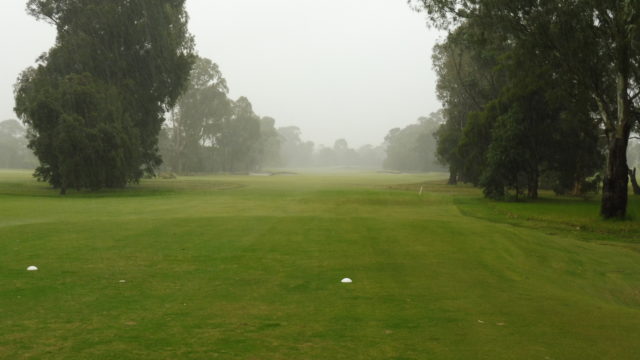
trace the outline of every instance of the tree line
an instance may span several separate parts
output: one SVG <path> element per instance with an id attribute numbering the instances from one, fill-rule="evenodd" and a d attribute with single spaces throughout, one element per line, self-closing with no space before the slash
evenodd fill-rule
<path id="1" fill-rule="evenodd" d="M 406 172 L 422 172 L 443 171 L 445 170 L 439 162 L 436 151 L 437 145 L 434 134 L 442 123 L 444 122 L 443 111 L 439 111 L 433 113 L 428 116 L 418 118 L 417 122 L 409 125 L 403 128 L 397 128 L 391 129 L 385 138 L 385 143 L 386 157 L 383 164 L 385 169 Z"/>
<path id="2" fill-rule="evenodd" d="M 409 2 L 428 15 L 431 24 L 448 32 L 447 39 L 434 48 L 434 67 L 438 74 L 438 94 L 444 106 L 446 122 L 437 132 L 439 158 L 450 167 L 450 183 L 463 181 L 482 186 L 486 195 L 492 197 L 523 196 L 536 199 L 540 184 L 546 184 L 560 192 L 581 193 L 602 182 L 601 215 L 606 218 L 625 217 L 628 198 L 629 169 L 626 156 L 631 132 L 637 129 L 640 116 L 640 2 L 616 0 L 532 1 L 518 0 L 417 0 Z"/>
<path id="3" fill-rule="evenodd" d="M 362 166 L 377 167 L 380 162 L 381 147 L 365 146 L 357 150 L 349 148 L 348 143 L 343 139 L 337 140 L 333 147 L 317 146 L 312 142 L 302 140 L 300 128 L 293 126 L 276 128 L 276 120 L 272 117 L 256 115 L 249 99 L 243 96 L 234 101 L 228 97 L 229 87 L 217 64 L 206 58 L 196 57 L 186 89 L 168 115 L 159 137 L 159 151 L 164 162 L 162 169 L 180 174 L 213 172 L 244 173 L 259 171 L 265 168 L 291 167 Z"/>
<path id="4" fill-rule="evenodd" d="M 448 165 L 451 183 L 466 181 L 483 187 L 486 195 L 497 199 L 513 196 L 537 197 L 540 185 L 560 192 L 578 194 L 594 188 L 603 178 L 602 216 L 619 217 L 625 216 L 629 170 L 626 155 L 631 131 L 638 126 L 640 102 L 638 46 L 638 2 L 625 1 L 532 2 L 521 0 L 411 0 L 427 13 L 433 25 L 449 30 L 448 38 L 434 48 L 434 67 L 438 75 L 438 95 L 445 108 L 402 129 L 391 129 L 382 145 L 353 148 L 342 138 L 329 147 L 302 140 L 297 127 L 277 127 L 275 118 L 257 116 L 248 98 L 229 99 L 227 83 L 215 62 L 196 55 L 183 0 L 150 0 L 97 2 L 89 0 L 28 0 L 26 9 L 35 17 L 51 23 L 58 30 L 55 45 L 22 73 L 15 88 L 16 112 L 27 128 L 27 144 L 40 162 L 34 175 L 64 192 L 69 188 L 95 190 L 104 187 L 121 187 L 154 173 L 162 165 L 175 172 L 252 172 L 266 167 L 305 166 L 379 166 L 398 171 L 436 171 L 442 169 L 435 161 Z"/>
<path id="5" fill-rule="evenodd" d="M 168 121 L 160 134 L 160 153 L 164 161 L 163 168 L 176 173 L 221 172 L 246 172 L 259 171 L 266 167 L 346 167 L 383 168 L 391 170 L 409 172 L 443 171 L 436 158 L 436 141 L 433 134 L 443 120 L 443 112 L 438 112 L 418 119 L 416 124 L 390 130 L 382 145 L 363 145 L 357 149 L 351 148 L 345 139 L 337 139 L 332 146 L 317 145 L 310 141 L 303 140 L 301 130 L 296 126 L 276 127 L 276 120 L 268 116 L 262 117 L 255 113 L 249 100 L 243 96 L 234 101 L 228 98 L 228 85 L 217 64 L 209 59 L 196 57 L 185 93 L 181 95 L 168 117 Z"/>
<path id="6" fill-rule="evenodd" d="M 278 134 L 275 128 L 275 120 L 269 117 L 260 117 L 254 112 L 251 102 L 245 97 L 241 97 L 236 100 L 229 99 L 227 84 L 217 64 L 206 58 L 196 57 L 194 65 L 191 71 L 186 89 L 168 115 L 168 120 L 160 133 L 159 148 L 167 169 L 180 173 L 222 171 L 227 172 L 247 172 L 257 170 L 263 165 L 275 163 L 278 156 L 279 146 Z"/>
<path id="7" fill-rule="evenodd" d="M 349 166 L 380 167 L 385 157 L 385 146 L 365 146 L 353 150 L 344 139 L 339 139 L 331 146 L 318 146 L 302 139 L 297 127 L 277 127 L 274 118 L 257 116 L 248 98 L 230 99 L 228 85 L 216 63 L 195 54 L 193 37 L 188 30 L 188 19 L 183 0 L 117 0 L 102 2 L 87 0 L 28 0 L 26 9 L 32 16 L 56 26 L 57 34 L 54 46 L 39 58 L 36 65 L 22 71 L 15 88 L 15 111 L 26 128 L 26 144 L 38 160 L 35 175 L 39 180 L 48 182 L 63 194 L 69 189 L 87 189 L 114 188 L 137 182 L 144 176 L 152 176 L 161 168 L 179 173 L 208 172 L 251 172 L 267 167 Z M 405 171 L 425 170 L 425 162 L 409 154 L 404 145 L 419 146 L 411 128 L 390 133 L 387 138 L 389 153 L 385 166 Z M 3 126 L 13 132 L 0 140 L 14 150 L 4 151 L 6 167 L 34 165 L 17 149 L 24 145 L 24 134 L 18 135 L 16 123 L 6 122 Z M 424 130 L 425 123 L 414 127 Z"/>
<path id="8" fill-rule="evenodd" d="M 245 96 L 232 101 L 228 96 L 228 85 L 217 64 L 209 59 L 197 57 L 186 89 L 168 115 L 168 120 L 159 135 L 159 151 L 164 162 L 162 169 L 180 174 L 218 172 L 244 173 L 260 171 L 266 167 L 322 167 L 355 166 L 376 168 L 381 166 L 384 155 L 383 147 L 366 145 L 358 149 L 351 149 L 345 139 L 337 139 L 332 147 L 318 146 L 310 141 L 303 141 L 300 129 L 294 126 L 276 127 L 276 119 L 267 116 L 261 117 L 254 112 L 251 102 Z"/>

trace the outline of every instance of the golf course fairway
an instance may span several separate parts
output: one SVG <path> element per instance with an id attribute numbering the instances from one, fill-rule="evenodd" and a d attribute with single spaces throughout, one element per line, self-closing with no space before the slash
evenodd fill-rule
<path id="1" fill-rule="evenodd" d="M 443 186 L 442 174 L 404 175 L 349 172 L 326 174 L 303 173 L 286 176 L 208 176 L 146 181 L 123 190 L 73 193 L 64 196 L 32 179 L 29 172 L 0 171 L 0 359 L 404 359 L 640 359 L 640 241 L 636 199 L 630 199 L 630 221 L 606 222 L 598 218 L 598 199 L 556 199 L 548 193 L 537 203 L 496 203 L 482 199 L 479 189 Z M 33 264 L 39 271 L 26 271 Z"/>

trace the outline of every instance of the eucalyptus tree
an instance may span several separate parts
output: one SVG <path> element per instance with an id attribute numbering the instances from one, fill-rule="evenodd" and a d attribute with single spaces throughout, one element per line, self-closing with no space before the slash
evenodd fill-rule
<path id="1" fill-rule="evenodd" d="M 176 106 L 171 112 L 171 137 L 173 144 L 170 156 L 171 167 L 177 172 L 190 171 L 201 171 L 206 167 L 204 163 L 210 160 L 202 148 L 211 147 L 221 130 L 224 118 L 230 115 L 231 109 L 231 103 L 227 97 L 228 91 L 228 86 L 217 64 L 206 58 L 198 57 L 190 74 L 189 82 L 185 92 L 179 99 Z"/>
<path id="2" fill-rule="evenodd" d="M 489 103 L 480 114 L 490 132 L 474 137 L 487 148 L 481 183 L 487 196 L 503 198 L 507 189 L 515 189 L 517 196 L 525 191 L 528 198 L 536 200 L 541 179 L 545 179 L 545 185 L 561 193 L 572 191 L 577 195 L 587 190 L 586 178 L 601 170 L 601 149 L 598 142 L 598 128 L 591 118 L 590 111 L 593 104 L 585 90 L 575 86 L 556 70 L 518 56 L 512 56 L 502 62 L 502 68 L 507 70 L 508 78 L 496 99 Z"/>
<path id="3" fill-rule="evenodd" d="M 331 147 L 320 145 L 315 153 L 314 152 L 313 160 L 314 165 L 322 167 L 342 167 L 361 166 L 361 160 L 358 152 L 354 149 L 350 147 L 346 139 L 342 138 L 335 140 L 333 146 Z"/>
<path id="4" fill-rule="evenodd" d="M 57 33 L 55 45 L 45 54 L 39 58 L 37 66 L 24 70 L 16 85 L 16 112 L 29 128 L 29 145 L 40 161 L 36 176 L 65 192 L 67 188 L 96 189 L 103 187 L 120 187 L 139 180 L 144 173 L 150 173 L 162 162 L 157 153 L 158 137 L 166 111 L 172 108 L 185 86 L 193 61 L 193 40 L 187 29 L 188 19 L 183 0 L 117 0 L 105 1 L 83 0 L 28 0 L 27 9 L 30 14 L 55 26 Z"/>
<path id="5" fill-rule="evenodd" d="M 443 42 L 434 46 L 433 57 L 433 65 L 438 77 L 437 84 L 437 95 L 443 106 L 443 116 L 445 120 L 436 131 L 437 146 L 436 155 L 441 164 L 449 166 L 449 184 L 456 184 L 459 180 L 478 184 L 487 147 L 460 147 L 463 137 L 464 130 L 472 113 L 482 111 L 487 104 L 498 96 L 505 81 L 505 73 L 499 67 L 499 58 L 504 54 L 505 43 L 495 35 L 485 31 L 477 24 L 471 21 L 467 21 L 451 32 Z M 474 143 L 480 146 L 480 141 Z"/>
<path id="6" fill-rule="evenodd" d="M 260 164 L 264 166 L 282 166 L 282 161 L 280 155 L 280 150 L 282 142 L 280 135 L 275 127 L 275 119 L 265 116 L 260 119 L 260 139 L 261 157 Z"/>
<path id="7" fill-rule="evenodd" d="M 230 115 L 223 120 L 221 130 L 215 141 L 216 151 L 220 159 L 222 171 L 233 172 L 237 171 L 246 172 L 255 170 L 259 168 L 261 164 L 261 138 L 260 117 L 254 113 L 252 105 L 246 97 L 240 97 L 236 101 L 232 102 Z"/>
<path id="8" fill-rule="evenodd" d="M 436 159 L 436 141 L 434 135 L 443 120 L 441 112 L 431 113 L 428 117 L 422 117 L 415 123 L 402 128 L 391 129 L 385 138 L 386 150 L 386 157 L 383 163 L 385 169 L 409 172 L 431 171 L 442 170 L 438 165 Z"/>
<path id="9" fill-rule="evenodd" d="M 549 168 L 555 150 L 553 134 L 557 130 L 561 109 L 552 106 L 548 103 L 546 92 L 548 88 L 544 82 L 535 76 L 526 76 L 524 80 L 516 81 L 505 88 L 500 97 L 493 102 L 490 106 L 495 108 L 485 112 L 493 115 L 491 134 L 491 141 L 488 147 L 486 167 L 483 169 L 481 183 L 487 196 L 497 198 L 504 197 L 507 188 L 515 189 L 516 198 L 526 189 L 528 199 L 537 199 L 541 173 Z"/>
<path id="10" fill-rule="evenodd" d="M 597 106 L 594 119 L 602 129 L 606 139 L 607 161 L 604 177 L 601 215 L 606 218 L 625 217 L 628 195 L 628 170 L 626 155 L 630 132 L 639 115 L 640 109 L 640 2 L 633 0 L 582 0 L 560 1 L 496 0 L 408 0 L 427 12 L 433 24 L 442 28 L 454 28 L 466 20 L 481 22 L 488 31 L 499 32 L 506 35 L 508 42 L 526 56 L 548 62 L 551 66 L 570 76 L 572 81 L 588 91 Z"/>
<path id="11" fill-rule="evenodd" d="M 312 165 L 315 145 L 312 141 L 303 141 L 301 137 L 301 130 L 295 126 L 279 127 L 277 130 L 281 140 L 280 156 L 283 162 L 283 165 L 290 167 L 307 167 Z"/>
<path id="12" fill-rule="evenodd" d="M 358 165 L 358 154 L 356 150 L 350 147 L 346 139 L 341 138 L 334 142 L 333 150 L 335 154 L 335 165 L 342 166 L 354 166 Z"/>

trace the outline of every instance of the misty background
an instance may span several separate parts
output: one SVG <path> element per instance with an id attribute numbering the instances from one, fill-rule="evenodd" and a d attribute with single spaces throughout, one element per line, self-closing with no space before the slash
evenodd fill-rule
<path id="1" fill-rule="evenodd" d="M 302 139 L 332 148 L 337 140 L 345 139 L 350 147 L 357 148 L 367 144 L 380 145 L 391 128 L 404 127 L 441 108 L 435 94 L 436 77 L 431 67 L 431 50 L 440 34 L 426 27 L 423 14 L 413 12 L 404 0 L 335 0 L 331 1 L 287 0 L 264 1 L 260 0 L 221 0 L 217 1 L 189 0 L 186 5 L 190 16 L 189 30 L 196 37 L 196 52 L 218 64 L 229 85 L 229 98 L 245 96 L 250 100 L 256 113 L 274 118 L 278 127 L 296 126 L 300 129 Z M 13 86 L 19 73 L 27 67 L 33 65 L 37 57 L 54 45 L 55 28 L 26 15 L 24 1 L 3 2 L 2 21 L 2 41 L 7 50 L 0 60 L 0 120 L 17 118 L 14 112 Z"/>

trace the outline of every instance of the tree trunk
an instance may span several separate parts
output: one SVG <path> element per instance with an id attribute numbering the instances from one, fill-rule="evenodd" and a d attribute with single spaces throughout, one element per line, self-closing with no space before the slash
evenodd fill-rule
<path id="1" fill-rule="evenodd" d="M 601 215 L 605 218 L 624 218 L 626 214 L 626 209 L 628 198 L 628 169 L 626 161 L 626 156 L 627 142 L 619 138 L 614 138 L 609 148 L 606 173 L 604 177 L 603 186 L 603 194 L 601 208 Z"/>
<path id="2" fill-rule="evenodd" d="M 539 173 L 536 169 L 529 175 L 528 188 L 528 192 L 527 197 L 532 200 L 534 200 L 538 199 L 539 179 Z"/>
<path id="3" fill-rule="evenodd" d="M 60 189 L 60 195 L 66 195 L 67 189 L 65 186 L 62 186 Z"/>
<path id="4" fill-rule="evenodd" d="M 626 155 L 632 122 L 632 102 L 628 94 L 630 83 L 630 71 L 631 61 L 629 57 L 630 46 L 625 28 L 618 28 L 616 39 L 616 81 L 617 121 L 608 134 L 608 155 L 606 172 L 604 177 L 602 202 L 601 207 L 601 215 L 605 218 L 625 218 L 628 198 L 628 168 Z"/>
<path id="5" fill-rule="evenodd" d="M 618 121 L 613 134 L 609 134 L 607 166 L 603 184 L 603 194 L 601 208 L 601 215 L 605 218 L 624 218 L 626 215 L 626 210 L 628 198 L 628 188 L 629 170 L 626 155 L 629 137 L 631 129 L 631 102 L 627 92 L 629 84 L 628 72 L 624 67 L 617 75 L 617 87 L 616 91 L 617 103 L 617 113 Z"/>
<path id="6" fill-rule="evenodd" d="M 582 195 L 582 188 L 583 180 L 579 178 L 577 178 L 574 183 L 574 188 L 573 186 L 572 194 L 573 196 L 577 196 Z"/>
<path id="7" fill-rule="evenodd" d="M 629 169 L 628 172 L 630 180 L 632 185 L 633 191 L 635 195 L 640 195 L 640 187 L 638 184 L 636 177 L 636 168 L 632 169 L 634 170 Z"/>
<path id="8" fill-rule="evenodd" d="M 448 185 L 457 185 L 458 179 L 457 173 L 457 169 L 455 167 L 451 166 L 450 167 L 449 169 L 450 173 L 449 179 L 448 181 Z"/>

